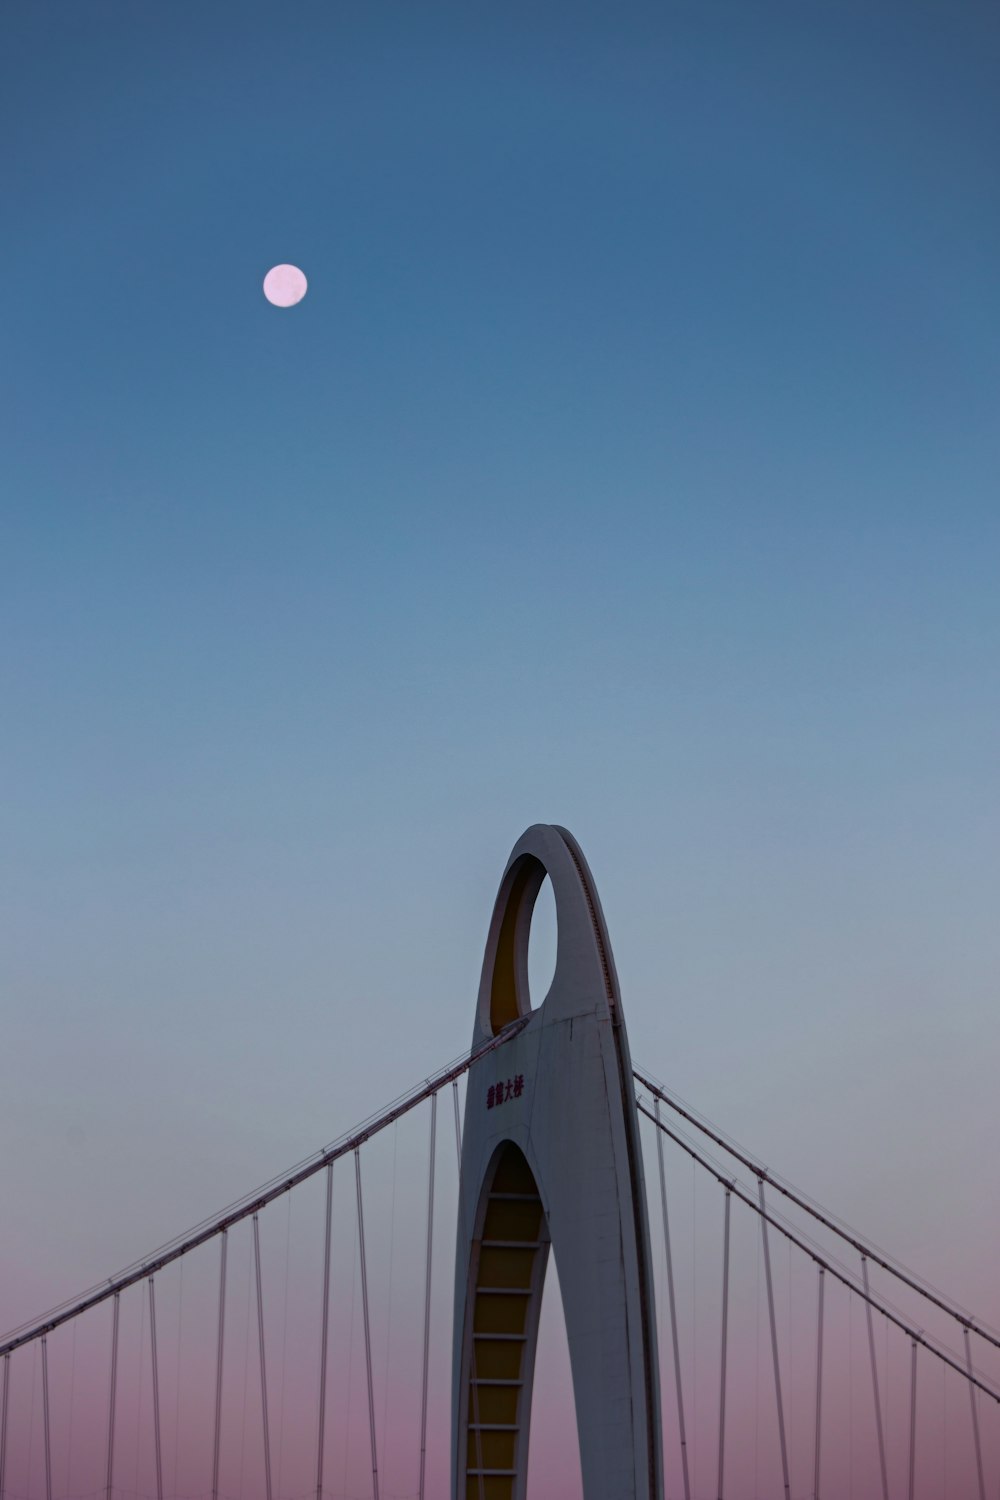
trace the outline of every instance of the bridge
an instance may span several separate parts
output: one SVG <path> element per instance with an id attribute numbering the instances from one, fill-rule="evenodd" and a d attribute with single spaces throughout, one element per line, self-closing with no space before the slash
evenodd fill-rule
<path id="1" fill-rule="evenodd" d="M 504 871 L 490 924 L 470 1048 L 339 1140 L 101 1284 L 0 1338 L 0 1500 L 194 1500 L 426 1500 L 805 1500 L 993 1500 L 1000 1487 L 1000 1334 L 764 1165 L 631 1056 L 612 949 L 594 882 L 578 844 L 564 828 L 538 824 L 519 840 Z M 544 999 L 531 1005 L 527 941 L 535 899 L 547 878 L 555 896 L 558 930 L 555 975 Z"/>

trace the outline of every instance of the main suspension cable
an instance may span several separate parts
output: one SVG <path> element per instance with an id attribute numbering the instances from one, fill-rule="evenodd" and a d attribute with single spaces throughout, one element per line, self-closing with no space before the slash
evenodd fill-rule
<path id="1" fill-rule="evenodd" d="M 633 1068 L 633 1076 L 638 1083 L 741 1164 L 759 1180 L 765 1182 L 848 1244 L 860 1255 L 895 1277 L 968 1330 L 1000 1350 L 1000 1335 L 995 1334 L 939 1294 L 923 1285 L 908 1273 L 885 1258 L 769 1172 L 767 1168 L 754 1160 L 685 1107 L 646 1074 Z"/>
<path id="2" fill-rule="evenodd" d="M 221 1214 L 201 1222 L 184 1235 L 168 1242 L 142 1261 L 134 1263 L 116 1276 L 84 1292 L 80 1297 L 58 1305 L 35 1320 L 18 1326 L 0 1343 L 0 1359 L 144 1279 L 252 1215 L 325 1168 L 328 1164 L 350 1153 L 447 1085 L 455 1082 L 480 1059 L 506 1044 L 521 1032 L 531 1019 L 530 1015 L 518 1018 L 474 1051 L 467 1053 L 400 1097 L 382 1111 L 370 1116 L 361 1126 L 224 1210 Z"/>
<path id="3" fill-rule="evenodd" d="M 691 1500 L 691 1495 L 683 1396 L 672 1250 L 668 1213 L 662 1133 L 657 1132 L 657 1138 L 659 1181 L 664 1239 L 668 1296 L 671 1325 L 673 1358 L 678 1416 L 679 1439 L 685 1500 Z M 659 1120 L 659 1101 L 654 1101 L 654 1109 Z"/>
<path id="4" fill-rule="evenodd" d="M 869 1296 L 846 1274 L 770 1212 L 763 1209 L 733 1181 L 718 1171 L 687 1141 L 673 1131 L 641 1101 L 637 1099 L 637 1108 L 723 1187 L 731 1188 L 734 1195 L 755 1212 L 819 1266 L 878 1311 L 894 1325 L 974 1386 L 1000 1405 L 1000 1393 L 961 1365 L 925 1337 L 924 1333 L 914 1328 L 873 1296 Z"/>

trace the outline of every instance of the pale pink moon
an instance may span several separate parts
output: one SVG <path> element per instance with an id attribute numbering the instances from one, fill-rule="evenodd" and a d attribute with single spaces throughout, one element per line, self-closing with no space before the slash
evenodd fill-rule
<path id="1" fill-rule="evenodd" d="M 269 270 L 263 281 L 263 291 L 268 301 L 278 307 L 290 307 L 300 302 L 306 293 L 308 284 L 305 276 L 299 268 L 290 264 L 279 264 Z"/>

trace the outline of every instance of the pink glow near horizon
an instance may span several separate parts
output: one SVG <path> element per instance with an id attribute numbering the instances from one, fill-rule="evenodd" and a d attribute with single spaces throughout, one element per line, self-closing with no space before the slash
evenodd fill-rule
<path id="1" fill-rule="evenodd" d="M 418 1469 L 427 1137 L 419 1127 L 376 1139 L 364 1151 L 375 1412 L 382 1494 L 415 1495 Z M 307 1493 L 315 1486 L 319 1321 L 324 1201 L 321 1177 L 265 1210 L 260 1219 L 273 1491 L 278 1500 Z M 165 1493 L 203 1496 L 211 1486 L 215 1392 L 219 1254 L 216 1240 L 155 1279 Z M 690 1166 L 667 1154 L 679 1342 L 693 1492 L 699 1500 L 716 1493 L 722 1246 L 721 1190 L 690 1196 Z M 733 1206 L 727 1389 L 726 1496 L 733 1500 L 780 1492 L 781 1479 L 767 1309 L 762 1280 L 759 1220 Z M 353 1183 L 335 1172 L 324 1489 L 337 1497 L 370 1494 L 371 1466 Z M 49 1336 L 48 1347 L 54 1494 L 59 1499 L 99 1491 L 106 1482 L 111 1307 L 107 1304 Z M 880 1491 L 866 1324 L 860 1300 L 828 1280 L 824 1347 L 823 1478 L 827 1493 L 879 1500 Z M 255 1290 L 249 1224 L 229 1232 L 219 1491 L 242 1500 L 264 1500 L 264 1479 Z M 775 1236 L 772 1244 L 776 1315 L 793 1494 L 811 1493 L 814 1433 L 816 1269 Z M 570 1364 L 557 1281 L 550 1273 L 542 1309 L 529 1456 L 530 1492 L 554 1500 L 579 1500 L 581 1487 Z M 923 1350 L 918 1361 L 917 1500 L 972 1495 L 975 1477 L 968 1392 L 959 1375 L 945 1374 Z M 114 1488 L 119 1495 L 155 1494 L 147 1290 L 142 1284 L 121 1298 Z M 452 1153 L 449 1177 L 443 1157 L 437 1185 L 429 1399 L 428 1496 L 449 1493 L 453 1231 L 456 1193 Z M 38 1345 L 12 1356 L 7 1493 L 39 1500 L 45 1491 Z M 876 1315 L 876 1344 L 891 1488 L 906 1487 L 909 1433 L 909 1341 Z M 655 1199 L 650 1212 L 659 1338 L 667 1500 L 683 1494 L 662 1234 Z M 1000 1420 L 984 1401 L 980 1407 L 987 1482 L 1000 1473 Z M 947 1330 L 909 1302 L 904 1313 L 933 1335 Z M 994 1382 L 999 1371 L 977 1347 L 976 1362 Z M 888 1296 L 887 1279 L 879 1272 L 872 1289 Z"/>

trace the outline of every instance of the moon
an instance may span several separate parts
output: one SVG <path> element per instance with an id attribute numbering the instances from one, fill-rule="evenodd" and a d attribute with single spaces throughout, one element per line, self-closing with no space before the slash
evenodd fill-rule
<path id="1" fill-rule="evenodd" d="M 302 300 L 306 293 L 308 285 L 305 275 L 299 268 L 291 264 L 280 264 L 271 268 L 267 273 L 263 282 L 264 295 L 271 304 L 284 308 L 293 306 Z"/>

